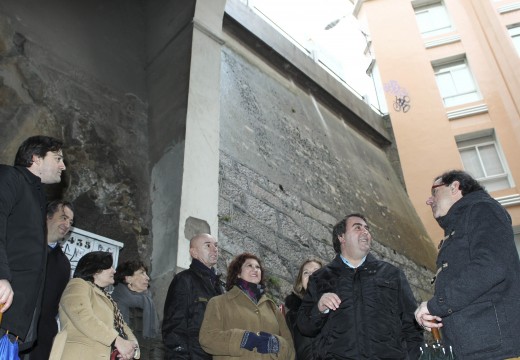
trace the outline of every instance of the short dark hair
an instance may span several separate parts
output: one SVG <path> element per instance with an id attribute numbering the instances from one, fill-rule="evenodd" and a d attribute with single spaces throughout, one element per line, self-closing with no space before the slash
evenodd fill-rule
<path id="1" fill-rule="evenodd" d="M 461 170 L 450 170 L 435 178 L 434 181 L 440 180 L 444 185 L 449 185 L 455 181 L 459 181 L 459 188 L 463 196 L 472 192 L 486 189 L 476 180 L 472 176 L 466 172 Z"/>
<path id="2" fill-rule="evenodd" d="M 341 253 L 341 244 L 338 238 L 341 235 L 345 233 L 347 220 L 352 217 L 358 217 L 362 219 L 366 222 L 368 223 L 364 215 L 362 214 L 357 213 L 353 213 L 346 216 L 333 227 L 332 239 L 333 247 L 336 253 L 337 254 Z"/>
<path id="3" fill-rule="evenodd" d="M 87 281 L 94 282 L 94 275 L 112 267 L 113 262 L 113 258 L 111 253 L 103 251 L 94 251 L 86 254 L 81 257 L 77 264 L 73 277 L 76 278 L 80 278 Z"/>
<path id="4" fill-rule="evenodd" d="M 247 259 L 255 259 L 260 266 L 261 272 L 261 276 L 260 285 L 265 286 L 265 277 L 264 270 L 261 260 L 255 255 L 247 252 L 239 255 L 234 258 L 229 265 L 227 270 L 227 274 L 226 289 L 227 291 L 231 290 L 236 283 L 239 276 L 241 272 L 241 268 Z"/>
<path id="5" fill-rule="evenodd" d="M 28 167 L 29 167 L 33 164 L 32 156 L 35 155 L 42 158 L 50 151 L 53 152 L 57 152 L 63 148 L 63 142 L 55 138 L 50 137 L 46 136 L 33 136 L 26 139 L 19 147 L 15 157 L 14 165 Z"/>
<path id="6" fill-rule="evenodd" d="M 130 260 L 132 261 L 127 261 L 120 264 L 117 267 L 115 277 L 114 275 L 115 285 L 122 283 L 127 284 L 125 277 L 128 276 L 132 276 L 137 270 L 143 269 L 148 272 L 146 265 L 142 261 L 138 260 Z"/>
<path id="7" fill-rule="evenodd" d="M 59 209 L 63 207 L 68 207 L 74 214 L 74 207 L 72 203 L 68 201 L 62 200 L 55 200 L 48 203 L 47 202 L 46 210 L 46 214 L 48 218 L 51 218 Z"/>
<path id="8" fill-rule="evenodd" d="M 297 296 L 301 298 L 305 295 L 306 291 L 303 287 L 303 272 L 304 266 L 310 263 L 316 263 L 320 265 L 320 268 L 324 266 L 324 264 L 322 260 L 315 258 L 308 258 L 301 264 L 295 283 L 293 287 L 293 291 Z"/>

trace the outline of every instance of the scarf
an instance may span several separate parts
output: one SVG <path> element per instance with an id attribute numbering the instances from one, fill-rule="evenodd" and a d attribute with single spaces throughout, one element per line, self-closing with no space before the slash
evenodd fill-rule
<path id="1" fill-rule="evenodd" d="M 125 320 L 128 324 L 129 320 L 130 314 L 129 308 L 139 308 L 143 310 L 143 330 L 142 328 L 143 337 L 148 338 L 155 338 L 159 336 L 159 322 L 157 313 L 152 299 L 149 290 L 140 293 L 138 292 L 131 291 L 126 284 L 122 283 L 115 286 L 112 296 L 118 304 Z"/>
<path id="2" fill-rule="evenodd" d="M 249 282 L 240 278 L 238 278 L 236 282 L 236 284 L 256 305 L 265 291 L 264 288 L 261 284 L 257 284 Z"/>
<path id="3" fill-rule="evenodd" d="M 114 316 L 114 329 L 118 331 L 119 336 L 120 336 L 124 339 L 128 339 L 128 337 L 124 330 L 124 325 L 125 323 L 122 315 L 116 303 L 107 291 L 103 288 L 93 283 L 91 283 L 93 287 L 94 286 L 101 290 L 104 295 L 106 296 L 113 306 Z"/>

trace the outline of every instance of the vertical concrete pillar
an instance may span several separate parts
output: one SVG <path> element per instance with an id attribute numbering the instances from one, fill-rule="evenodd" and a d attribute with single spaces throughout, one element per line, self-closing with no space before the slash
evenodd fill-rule
<path id="1" fill-rule="evenodd" d="M 149 124 L 150 144 L 153 248 L 152 253 L 152 276 L 157 303 L 162 304 L 170 281 L 175 270 L 190 266 L 189 240 L 195 233 L 208 232 L 217 237 L 220 92 L 221 35 L 225 0 L 164 0 L 151 2 L 147 6 L 148 36 L 147 67 L 150 108 L 150 120 Z"/>

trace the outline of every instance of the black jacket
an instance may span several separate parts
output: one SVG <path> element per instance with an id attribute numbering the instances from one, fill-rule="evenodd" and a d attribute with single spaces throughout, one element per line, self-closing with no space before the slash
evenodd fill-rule
<path id="1" fill-rule="evenodd" d="M 13 303 L 4 315 L 0 327 L 7 330 L 23 339 L 26 343 L 19 348 L 24 349 L 36 336 L 36 321 L 39 315 L 47 255 L 45 208 L 46 204 L 44 188 L 40 178 L 36 176 L 24 167 L 0 165 L 0 278 L 9 280 L 14 293 Z"/>
<path id="2" fill-rule="evenodd" d="M 222 294 L 224 290 L 219 278 L 208 268 L 194 258 L 189 268 L 175 275 L 170 285 L 165 302 L 164 311 L 164 318 L 162 328 L 163 341 L 165 345 L 167 354 L 166 359 L 172 359 L 211 360 L 212 356 L 203 351 L 199 342 L 199 333 L 208 301 L 213 297 Z"/>
<path id="3" fill-rule="evenodd" d="M 436 277 L 434 297 L 427 304 L 429 312 L 443 318 L 443 329 L 444 341 L 453 346 L 457 359 L 489 360 L 520 357 L 520 262 L 515 245 L 510 216 L 504 208 L 484 191 L 477 191 L 465 195 L 452 206 L 446 215 L 437 220 L 445 232 L 446 238 L 441 245 L 437 260 L 437 266 L 442 269 Z"/>
<path id="4" fill-rule="evenodd" d="M 297 326 L 297 319 L 298 311 L 302 303 L 302 299 L 299 298 L 296 294 L 292 293 L 286 297 L 285 304 L 287 311 L 285 318 L 288 326 L 291 332 L 293 339 L 294 346 L 296 351 L 296 356 L 295 360 L 313 360 L 313 343 L 314 338 L 305 336 L 302 334 Z"/>
<path id="5" fill-rule="evenodd" d="M 46 270 L 47 269 L 43 294 L 40 317 L 38 325 L 38 337 L 36 342 L 30 353 L 30 360 L 48 360 L 51 350 L 54 338 L 58 332 L 58 327 L 56 319 L 58 312 L 60 299 L 70 278 L 71 272 L 71 266 L 67 257 L 63 252 L 59 244 L 52 248 L 47 246 L 48 253 Z"/>
<path id="6" fill-rule="evenodd" d="M 391 264 L 378 260 L 369 253 L 364 263 L 357 269 L 350 268 L 344 264 L 339 255 L 329 264 L 311 275 L 307 291 L 299 311 L 297 323 L 302 334 L 309 336 L 317 336 L 315 344 L 315 359 L 350 359 L 354 360 L 401 359 L 419 359 L 419 347 L 423 340 L 421 329 L 415 321 L 414 314 L 417 304 L 403 272 Z M 317 304 L 322 295 L 329 292 L 336 293 L 342 301 L 339 308 L 326 314 L 319 313 Z"/>

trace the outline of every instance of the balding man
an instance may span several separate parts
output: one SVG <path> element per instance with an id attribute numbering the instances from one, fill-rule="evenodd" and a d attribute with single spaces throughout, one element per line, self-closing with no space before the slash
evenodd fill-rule
<path id="1" fill-rule="evenodd" d="M 190 254 L 192 258 L 192 262 L 189 268 L 175 275 L 170 285 L 164 307 L 164 317 L 162 329 L 163 340 L 167 351 L 166 359 L 211 360 L 212 356 L 203 351 L 199 343 L 199 332 L 204 316 L 205 309 L 209 299 L 224 292 L 223 286 L 214 268 L 218 258 L 218 245 L 216 239 L 208 234 L 200 234 L 193 237 L 190 241 Z"/>

